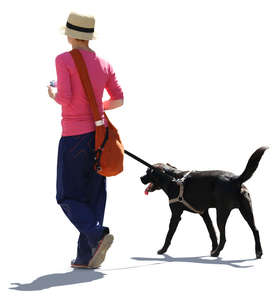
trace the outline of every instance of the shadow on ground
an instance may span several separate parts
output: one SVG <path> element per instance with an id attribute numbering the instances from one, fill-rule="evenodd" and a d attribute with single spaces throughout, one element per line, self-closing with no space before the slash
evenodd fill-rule
<path id="1" fill-rule="evenodd" d="M 47 289 L 53 287 L 63 286 L 76 284 L 90 282 L 103 278 L 106 274 L 92 270 L 88 270 L 74 269 L 73 271 L 64 273 L 60 273 L 45 275 L 40 277 L 36 279 L 32 282 L 23 284 L 19 283 L 11 283 L 16 286 L 10 288 L 11 290 L 28 291 L 35 291 Z"/>
<path id="2" fill-rule="evenodd" d="M 257 259 L 230 260 L 224 260 L 220 257 L 216 258 L 208 257 L 209 256 L 189 257 L 172 257 L 168 255 L 164 254 L 162 258 L 158 258 L 136 257 L 132 257 L 132 259 L 139 261 L 152 261 L 155 263 L 153 264 L 164 263 L 174 262 L 191 263 L 205 264 L 216 265 L 225 265 L 236 268 L 249 268 L 254 266 L 252 265 L 239 265 L 242 263 L 254 261 Z"/>
<path id="3" fill-rule="evenodd" d="M 75 269 L 71 272 L 51 274 L 39 277 L 32 282 L 23 284 L 19 283 L 11 283 L 16 286 L 10 288 L 11 290 L 28 291 L 35 291 L 47 289 L 53 287 L 63 286 L 76 284 L 90 282 L 103 278 L 107 274 L 94 270 L 85 270 Z M 235 268 L 250 268 L 255 265 L 241 265 L 242 263 L 256 261 L 256 259 L 228 260 L 224 260 L 220 257 L 214 258 L 206 256 L 190 257 L 172 257 L 168 255 L 164 254 L 161 258 L 135 257 L 130 258 L 138 261 L 149 262 L 153 262 L 143 265 L 131 266 L 107 269 L 101 271 L 111 271 L 124 270 L 147 267 L 149 266 L 173 262 L 186 263 L 206 264 L 211 265 L 224 265 Z"/>

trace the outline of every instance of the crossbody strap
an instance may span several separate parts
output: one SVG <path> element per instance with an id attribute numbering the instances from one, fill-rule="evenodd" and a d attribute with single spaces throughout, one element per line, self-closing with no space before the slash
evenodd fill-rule
<path id="1" fill-rule="evenodd" d="M 94 164 L 97 171 L 101 170 L 100 162 L 102 153 L 105 145 L 109 137 L 108 127 L 105 127 L 104 121 L 101 117 L 100 114 L 94 93 L 94 91 L 90 80 L 88 72 L 87 67 L 81 53 L 76 49 L 69 51 L 74 61 L 83 87 L 91 108 L 96 127 L 96 132 L 98 132 L 95 137 L 95 141 Z M 109 120 L 107 119 L 108 123 L 110 124 Z M 107 118 L 106 114 L 103 115 Z"/>
<path id="2" fill-rule="evenodd" d="M 89 76 L 88 72 L 87 67 L 80 51 L 76 49 L 74 49 L 70 51 L 70 53 L 74 61 L 79 74 L 80 78 L 82 84 L 86 95 L 89 101 L 90 106 L 92 111 L 95 123 L 96 126 L 100 126 L 104 125 L 104 122 L 100 115 L 94 92 Z"/>

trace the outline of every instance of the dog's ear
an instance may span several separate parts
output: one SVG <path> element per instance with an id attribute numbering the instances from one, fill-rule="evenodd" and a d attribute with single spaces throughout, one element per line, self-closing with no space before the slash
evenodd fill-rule
<path id="1" fill-rule="evenodd" d="M 156 163 L 158 164 L 154 164 L 153 166 L 160 169 L 164 169 L 164 164 L 160 163 Z"/>
<path id="2" fill-rule="evenodd" d="M 177 168 L 173 166 L 168 163 L 165 165 L 167 165 L 175 169 L 177 169 Z"/>

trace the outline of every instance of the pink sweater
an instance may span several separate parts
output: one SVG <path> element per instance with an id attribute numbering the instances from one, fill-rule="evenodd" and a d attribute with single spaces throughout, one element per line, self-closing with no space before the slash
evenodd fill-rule
<path id="1" fill-rule="evenodd" d="M 82 86 L 78 73 L 71 55 L 68 51 L 57 56 L 55 60 L 57 76 L 57 92 L 55 100 L 58 103 L 62 105 L 62 136 L 66 136 L 77 135 L 87 133 L 95 130 L 95 125 L 90 106 Z M 95 52 L 87 51 L 89 50 L 79 49 L 85 61 L 94 91 L 97 103 L 99 107 L 99 111 L 103 116 L 103 107 L 102 100 L 104 89 L 106 89 L 109 95 L 111 101 L 121 99 L 123 99 L 123 94 L 121 88 L 118 83 L 114 72 L 109 63 L 96 56 Z"/>

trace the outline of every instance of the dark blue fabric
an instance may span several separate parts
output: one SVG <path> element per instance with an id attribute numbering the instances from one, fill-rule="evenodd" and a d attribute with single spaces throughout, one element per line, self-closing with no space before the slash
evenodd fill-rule
<path id="1" fill-rule="evenodd" d="M 91 132 L 86 134 L 71 136 L 61 137 L 59 144 L 57 168 L 57 193 L 56 198 L 57 202 L 61 207 L 65 214 L 80 233 L 78 244 L 76 263 L 87 264 L 91 257 L 91 249 L 95 247 L 101 238 L 104 231 L 103 222 L 106 200 L 106 178 L 96 173 L 93 169 L 93 154 L 95 139 L 95 133 Z"/>

